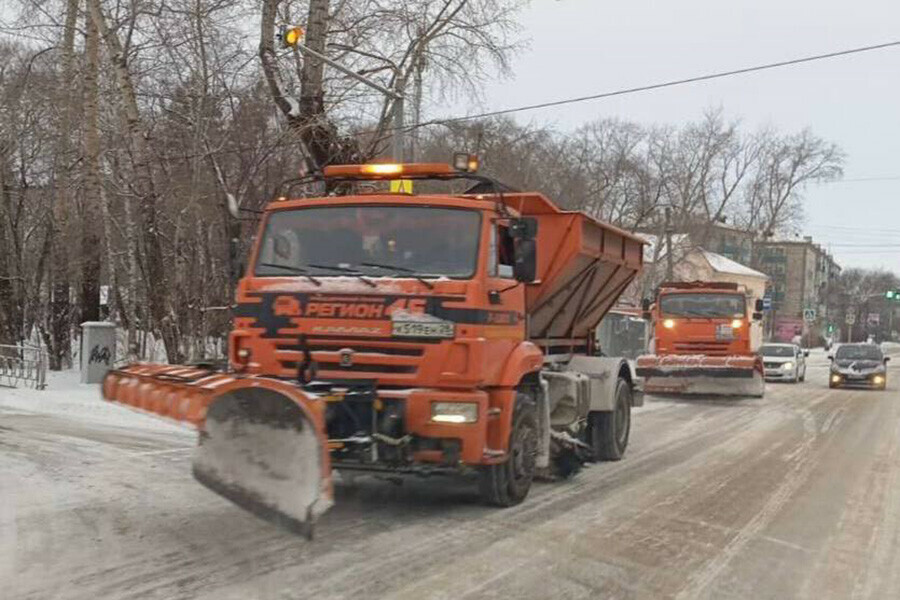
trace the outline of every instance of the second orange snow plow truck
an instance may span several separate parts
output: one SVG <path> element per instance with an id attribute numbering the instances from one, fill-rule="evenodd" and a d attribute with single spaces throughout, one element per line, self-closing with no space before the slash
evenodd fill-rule
<path id="1" fill-rule="evenodd" d="M 523 501 L 539 468 L 567 474 L 585 461 L 620 459 L 628 442 L 631 408 L 641 402 L 624 359 L 600 356 L 592 335 L 599 321 L 642 267 L 642 239 L 578 213 L 561 210 L 541 194 L 504 191 L 489 178 L 443 164 L 327 166 L 322 176 L 331 196 L 277 200 L 266 206 L 246 272 L 238 284 L 227 371 L 187 366 L 135 364 L 109 372 L 102 387 L 105 398 L 196 425 L 200 432 L 193 473 L 200 482 L 242 506 L 292 529 L 306 530 L 332 503 L 332 470 L 422 474 L 478 472 L 485 500 L 504 507 Z M 393 180 L 475 180 L 476 186 L 461 194 L 410 195 L 378 189 Z"/>
<path id="2" fill-rule="evenodd" d="M 755 322 L 761 319 L 761 300 L 757 300 L 751 313 L 747 296 L 737 283 L 721 282 L 668 282 L 660 285 L 655 302 L 645 301 L 645 316 L 654 323 L 651 355 L 639 356 L 636 362 L 636 374 L 643 379 L 643 391 L 649 393 L 733 395 L 762 397 L 764 393 L 764 375 L 762 359 L 756 354 L 752 329 Z"/>

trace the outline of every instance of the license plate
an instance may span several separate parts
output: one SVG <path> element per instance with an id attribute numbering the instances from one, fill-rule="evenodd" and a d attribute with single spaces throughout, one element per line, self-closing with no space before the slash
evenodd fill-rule
<path id="1" fill-rule="evenodd" d="M 730 324 L 719 324 L 716 328 L 716 340 L 730 340 L 734 338 L 734 331 Z"/>
<path id="2" fill-rule="evenodd" d="M 450 338 L 454 337 L 454 323 L 443 321 L 439 322 L 417 321 L 394 321 L 392 324 L 392 335 L 398 337 Z"/>

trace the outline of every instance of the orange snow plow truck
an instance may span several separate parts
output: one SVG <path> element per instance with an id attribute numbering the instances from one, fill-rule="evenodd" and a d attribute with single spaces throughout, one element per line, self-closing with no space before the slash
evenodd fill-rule
<path id="1" fill-rule="evenodd" d="M 476 173 L 471 160 L 447 164 L 385 164 L 330 166 L 316 179 L 327 191 L 319 197 L 281 198 L 266 205 L 244 275 L 237 287 L 227 369 L 137 363 L 108 372 L 103 385 L 103 398 L 195 425 L 200 433 L 192 470 L 198 481 L 239 505 L 292 530 L 309 533 L 314 520 L 333 504 L 332 470 L 424 475 L 473 473 L 480 478 L 482 496 L 489 503 L 508 507 L 525 499 L 536 472 L 566 476 L 588 461 L 621 459 L 628 443 L 631 408 L 642 403 L 624 359 L 602 356 L 593 337 L 598 323 L 642 267 L 642 239 L 580 213 L 563 211 L 541 194 L 513 192 Z M 456 186 L 459 193 L 417 195 L 387 191 L 387 182 L 412 180 L 417 187 Z"/>
<path id="2" fill-rule="evenodd" d="M 638 357 L 635 372 L 643 381 L 643 392 L 650 393 L 731 395 L 762 397 L 764 393 L 763 363 L 753 347 L 752 326 L 761 319 L 762 301 L 757 299 L 753 312 L 749 311 L 747 294 L 738 284 L 726 282 L 668 282 L 660 285 L 655 302 L 644 301 L 645 318 L 653 322 L 652 354 Z"/>

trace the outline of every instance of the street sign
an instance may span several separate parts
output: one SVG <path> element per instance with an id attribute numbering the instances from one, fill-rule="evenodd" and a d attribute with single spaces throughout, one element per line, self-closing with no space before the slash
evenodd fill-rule
<path id="1" fill-rule="evenodd" d="M 815 322 L 816 318 L 816 309 L 811 308 L 803 309 L 803 317 L 805 322 L 810 323 Z"/>
<path id="2" fill-rule="evenodd" d="M 847 325 L 851 325 L 855 324 L 856 318 L 854 313 L 847 313 L 846 316 L 845 321 Z"/>
<path id="3" fill-rule="evenodd" d="M 768 293 L 763 296 L 763 309 L 766 310 L 771 310 L 772 308 L 772 296 Z"/>

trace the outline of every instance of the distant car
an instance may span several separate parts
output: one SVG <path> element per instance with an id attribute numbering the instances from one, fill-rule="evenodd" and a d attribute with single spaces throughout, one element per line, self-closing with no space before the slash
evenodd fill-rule
<path id="1" fill-rule="evenodd" d="M 885 356 L 878 345 L 866 343 L 855 343 L 839 345 L 833 356 L 829 356 L 831 363 L 829 378 L 829 387 L 834 388 L 846 386 L 853 386 L 868 387 L 882 390 L 886 388 L 887 380 L 886 364 L 891 358 Z"/>
<path id="2" fill-rule="evenodd" d="M 806 358 L 809 354 L 809 350 L 803 350 L 795 344 L 783 343 L 770 343 L 761 345 L 757 353 L 763 358 L 764 371 L 766 380 L 777 380 L 793 382 L 804 381 L 806 373 Z"/>

